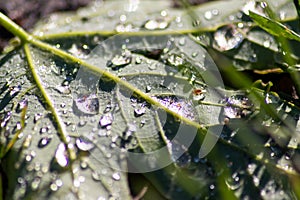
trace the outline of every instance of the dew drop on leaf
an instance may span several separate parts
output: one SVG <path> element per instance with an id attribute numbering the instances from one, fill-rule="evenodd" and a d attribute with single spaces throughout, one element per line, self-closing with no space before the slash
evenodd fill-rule
<path id="1" fill-rule="evenodd" d="M 115 28 L 116 31 L 119 32 L 129 32 L 138 31 L 138 28 L 135 28 L 133 24 L 129 23 L 118 23 Z"/>
<path id="2" fill-rule="evenodd" d="M 214 48 L 215 48 L 220 51 L 227 51 L 236 48 L 238 48 L 244 39 L 244 37 L 243 35 L 238 28 L 234 25 L 228 25 L 218 29 L 214 34 L 214 42 L 213 44 Z"/>
<path id="3" fill-rule="evenodd" d="M 41 138 L 39 142 L 38 143 L 38 147 L 40 148 L 44 148 L 45 147 L 51 142 L 52 138 L 51 136 L 46 136 L 42 138 Z"/>
<path id="4" fill-rule="evenodd" d="M 134 115 L 135 117 L 139 117 L 145 114 L 146 113 L 146 109 L 145 106 L 140 106 L 142 107 L 136 108 L 134 110 Z"/>
<path id="5" fill-rule="evenodd" d="M 225 99 L 224 103 L 226 103 L 226 105 L 224 109 L 224 115 L 229 118 L 241 118 L 249 116 L 252 112 L 252 110 L 251 110 L 253 106 L 252 102 L 248 99 L 248 97 L 241 95 L 235 95 Z"/>
<path id="6" fill-rule="evenodd" d="M 126 49 L 119 55 L 115 55 L 112 59 L 107 62 L 107 67 L 114 69 L 112 70 L 117 70 L 131 63 L 132 59 L 132 55 L 130 51 Z"/>
<path id="7" fill-rule="evenodd" d="M 22 99 L 18 104 L 16 110 L 17 113 L 19 113 L 28 106 L 28 99 L 26 98 Z"/>
<path id="8" fill-rule="evenodd" d="M 80 137 L 76 139 L 76 145 L 78 148 L 79 149 L 82 151 L 88 151 L 92 150 L 95 146 L 94 143 L 87 138 L 85 137 Z"/>
<path id="9" fill-rule="evenodd" d="M 36 113 L 34 116 L 34 123 L 37 123 L 39 119 L 41 119 L 43 115 L 40 113 Z"/>
<path id="10" fill-rule="evenodd" d="M 65 145 L 64 143 L 60 143 L 58 146 L 58 147 L 55 153 L 55 157 L 56 161 L 61 167 L 65 167 L 69 164 L 69 160 Z"/>
<path id="11" fill-rule="evenodd" d="M 70 87 L 69 89 L 69 85 L 63 86 L 60 85 L 55 88 L 56 90 L 57 91 L 61 94 L 70 94 L 71 92 Z"/>
<path id="12" fill-rule="evenodd" d="M 113 117 L 111 113 L 108 113 L 102 116 L 101 117 L 99 123 L 100 127 L 103 128 L 104 128 L 112 124 L 113 122 Z"/>
<path id="13" fill-rule="evenodd" d="M 82 95 L 78 98 L 74 100 L 75 105 L 78 110 L 85 114 L 91 114 L 93 115 L 98 114 L 99 110 L 99 100 L 96 94 L 90 94 L 88 95 Z"/>
<path id="14" fill-rule="evenodd" d="M 119 181 L 121 177 L 120 175 L 121 174 L 117 172 L 113 174 L 112 177 L 114 180 Z"/>
<path id="15" fill-rule="evenodd" d="M 13 114 L 11 112 L 7 112 L 3 118 L 1 120 L 1 125 L 0 123 L 1 128 L 2 128 L 6 127 L 8 123 L 11 118 L 11 114 Z"/>
<path id="16" fill-rule="evenodd" d="M 156 19 L 152 19 L 148 20 L 144 23 L 143 27 L 148 30 L 163 30 L 167 28 L 169 26 L 169 22 L 164 18 L 158 18 Z"/>

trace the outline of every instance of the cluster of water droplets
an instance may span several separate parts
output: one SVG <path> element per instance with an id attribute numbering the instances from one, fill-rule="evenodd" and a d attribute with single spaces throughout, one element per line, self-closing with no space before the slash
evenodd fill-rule
<path id="1" fill-rule="evenodd" d="M 221 103 L 227 104 L 226 105 L 224 108 L 224 113 L 225 117 L 230 118 L 228 119 L 235 118 L 243 118 L 249 116 L 253 111 L 252 112 L 253 106 L 253 104 L 249 98 L 243 95 L 233 95 L 235 96 L 228 97 L 222 100 Z"/>

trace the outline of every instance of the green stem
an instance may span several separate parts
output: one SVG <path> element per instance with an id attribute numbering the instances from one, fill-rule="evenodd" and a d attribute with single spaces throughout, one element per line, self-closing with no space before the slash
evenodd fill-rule
<path id="1" fill-rule="evenodd" d="M 0 13 L 0 24 L 10 32 L 14 35 L 20 38 L 22 42 L 27 42 L 31 41 L 32 37 L 32 36 L 27 33 L 27 32 L 14 22 L 6 16 L 1 12 Z"/>
<path id="2" fill-rule="evenodd" d="M 67 147 L 68 142 L 67 137 L 68 135 L 64 125 L 62 125 L 62 121 L 55 107 L 52 102 L 54 101 L 51 99 L 43 86 L 42 81 L 37 73 L 35 68 L 34 65 L 33 60 L 28 44 L 25 44 L 24 47 L 25 54 L 27 58 L 28 65 L 32 74 L 34 81 L 35 79 L 36 84 L 46 103 L 48 107 L 48 108 L 52 114 L 57 126 L 58 131 L 62 140 Z M 72 149 L 68 148 L 70 159 L 73 160 L 76 158 L 76 154 L 74 150 L 75 149 Z"/>

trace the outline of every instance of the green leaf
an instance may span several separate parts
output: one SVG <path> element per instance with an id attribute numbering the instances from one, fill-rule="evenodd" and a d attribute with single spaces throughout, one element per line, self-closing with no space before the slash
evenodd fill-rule
<path id="1" fill-rule="evenodd" d="M 271 34 L 275 36 L 282 37 L 293 40 L 300 41 L 300 35 L 295 32 L 291 30 L 287 27 L 280 23 L 271 19 L 260 15 L 253 12 L 250 12 L 250 17 L 262 28 Z"/>

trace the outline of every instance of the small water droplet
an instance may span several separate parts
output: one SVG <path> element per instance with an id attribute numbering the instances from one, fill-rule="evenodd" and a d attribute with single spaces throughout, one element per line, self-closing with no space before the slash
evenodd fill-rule
<path id="1" fill-rule="evenodd" d="M 85 126 L 87 123 L 87 121 L 85 120 L 81 120 L 78 122 L 78 126 L 81 127 Z"/>
<path id="2" fill-rule="evenodd" d="M 169 64 L 176 67 L 181 66 L 183 65 L 185 61 L 184 62 L 184 58 L 182 58 L 182 56 L 175 54 L 170 54 L 169 56 L 168 54 L 167 63 Z"/>
<path id="3" fill-rule="evenodd" d="M 104 113 L 108 113 L 112 108 L 112 105 L 111 104 L 107 104 L 105 109 L 104 112 Z"/>
<path id="4" fill-rule="evenodd" d="M 134 26 L 133 24 L 129 23 L 118 23 L 115 27 L 115 29 L 116 31 L 121 33 L 122 32 L 131 32 L 138 31 L 139 29 L 135 27 Z"/>
<path id="5" fill-rule="evenodd" d="M 92 150 L 95 146 L 94 143 L 87 138 L 85 137 L 80 137 L 76 139 L 76 145 L 78 148 L 79 149 L 82 151 L 88 151 Z"/>
<path id="6" fill-rule="evenodd" d="M 253 105 L 249 98 L 248 97 L 241 95 L 235 95 L 228 98 L 225 98 L 226 107 L 224 109 L 224 115 L 230 119 L 233 118 L 241 118 L 249 116 L 252 112 L 251 108 L 252 110 Z"/>
<path id="7" fill-rule="evenodd" d="M 213 15 L 211 11 L 206 11 L 204 14 L 205 19 L 209 20 L 212 19 Z"/>
<path id="8" fill-rule="evenodd" d="M 137 56 L 135 60 L 136 65 L 137 64 L 141 64 L 143 60 L 142 58 L 143 57 Z"/>
<path id="9" fill-rule="evenodd" d="M 145 28 L 148 30 L 162 30 L 166 29 L 169 25 L 169 22 L 164 18 L 158 18 L 156 19 L 151 19 L 146 21 L 143 26 Z"/>
<path id="10" fill-rule="evenodd" d="M 40 117 L 44 116 L 40 113 L 36 113 L 34 116 L 34 123 L 37 123 L 38 120 L 42 118 Z"/>
<path id="11" fill-rule="evenodd" d="M 243 35 L 238 28 L 234 25 L 228 25 L 218 29 L 214 34 L 214 42 L 213 46 L 220 51 L 227 51 L 236 48 L 238 48 L 244 39 L 244 37 Z"/>
<path id="12" fill-rule="evenodd" d="M 98 114 L 99 110 L 99 101 L 98 97 L 94 94 L 89 94 L 91 95 L 83 95 L 79 98 L 75 99 L 74 102 L 78 110 L 85 114 L 94 114 L 92 115 Z"/>
<path id="13" fill-rule="evenodd" d="M 146 113 L 146 109 L 145 106 L 140 106 L 142 107 L 136 108 L 134 110 L 134 115 L 135 117 L 139 117 L 145 114 Z"/>
<path id="14" fill-rule="evenodd" d="M 101 176 L 102 178 L 101 173 L 100 175 L 97 171 L 93 171 L 92 174 L 92 178 L 96 181 L 101 181 Z"/>
<path id="15" fill-rule="evenodd" d="M 146 93 L 149 93 L 151 91 L 152 87 L 148 85 L 147 87 L 146 85 L 146 91 L 145 89 Z"/>
<path id="16" fill-rule="evenodd" d="M 49 127 L 47 125 L 46 127 L 42 127 L 40 130 L 40 134 L 43 134 L 49 131 Z"/>
<path id="17" fill-rule="evenodd" d="M 39 149 L 40 148 L 44 148 L 45 147 L 51 142 L 52 138 L 51 136 L 46 136 L 42 138 L 41 138 L 38 144 Z"/>
<path id="18" fill-rule="evenodd" d="M 108 113 L 104 115 L 100 118 L 99 125 L 102 127 L 100 128 L 104 128 L 112 124 L 113 122 L 113 117 L 111 113 Z"/>
<path id="19" fill-rule="evenodd" d="M 57 162 L 61 167 L 65 167 L 69 164 L 69 160 L 65 145 L 64 143 L 60 143 L 58 146 L 57 151 L 56 149 L 55 157 Z"/>
<path id="20" fill-rule="evenodd" d="M 107 62 L 107 67 L 114 69 L 112 70 L 117 70 L 131 63 L 132 59 L 132 55 L 130 51 L 126 49 L 119 55 L 115 55 L 112 59 Z"/>
<path id="21" fill-rule="evenodd" d="M 23 148 L 27 148 L 31 145 L 32 139 L 32 135 L 30 134 L 28 135 L 27 136 L 24 141 L 23 144 Z"/>
<path id="22" fill-rule="evenodd" d="M 36 191 L 38 188 L 40 184 L 41 180 L 41 178 L 38 177 L 34 178 L 34 179 L 31 184 L 31 187 L 33 191 Z"/>
<path id="23" fill-rule="evenodd" d="M 113 174 L 112 177 L 114 180 L 119 181 L 121 178 L 120 173 L 117 172 Z"/>
<path id="24" fill-rule="evenodd" d="M 18 104 L 16 110 L 17 113 L 20 113 L 23 109 L 27 108 L 28 104 L 28 99 L 26 98 L 22 99 Z"/>
<path id="25" fill-rule="evenodd" d="M 4 118 L 1 119 L 1 128 L 2 128 L 6 127 L 8 123 L 11 118 L 11 112 L 7 112 L 4 117 Z"/>

